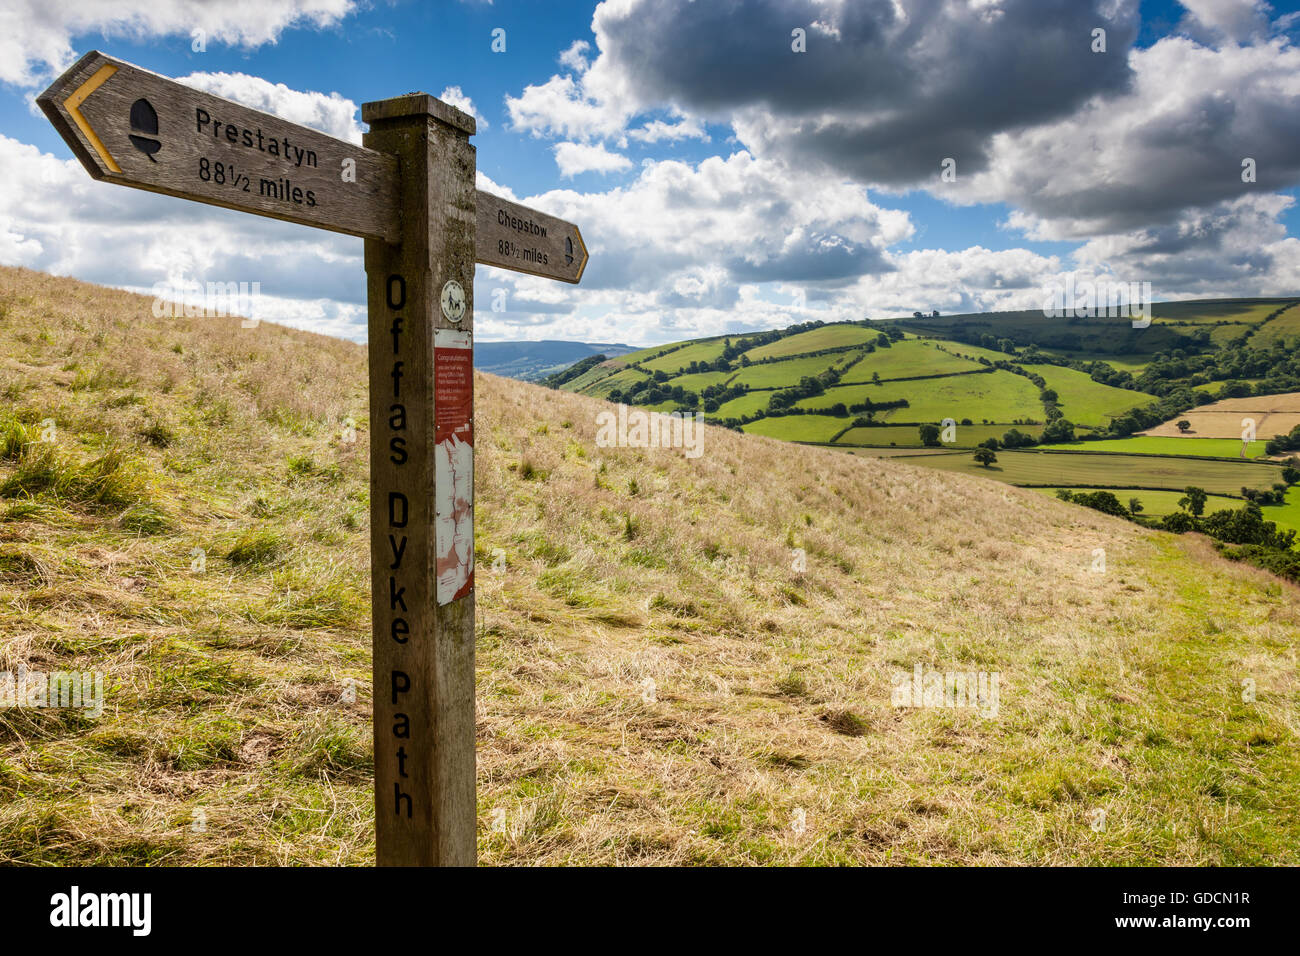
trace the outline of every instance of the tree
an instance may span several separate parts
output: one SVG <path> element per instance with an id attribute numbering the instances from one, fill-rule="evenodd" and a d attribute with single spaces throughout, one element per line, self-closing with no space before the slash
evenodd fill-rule
<path id="1" fill-rule="evenodd" d="M 1184 491 L 1184 497 L 1179 500 L 1178 506 L 1187 511 L 1194 517 L 1199 517 L 1203 514 L 1208 495 L 1204 489 L 1194 486 L 1188 486 Z"/>
<path id="2" fill-rule="evenodd" d="M 1186 434 L 1191 428 L 1191 424 L 1189 420 L 1183 419 L 1177 422 L 1176 425 L 1180 432 Z"/>
<path id="3" fill-rule="evenodd" d="M 1292 466 L 1287 466 L 1282 469 L 1281 475 L 1283 479 L 1288 485 L 1300 482 L 1300 470 Z"/>
<path id="4" fill-rule="evenodd" d="M 874 371 L 872 374 L 872 384 L 878 385 L 881 384 L 881 380 L 878 371 Z"/>
<path id="5" fill-rule="evenodd" d="M 932 424 L 922 424 L 919 429 L 920 438 L 924 446 L 937 446 L 941 444 L 940 437 L 940 429 L 938 425 Z"/>
<path id="6" fill-rule="evenodd" d="M 1075 440 L 1073 424 L 1063 417 L 1052 420 L 1045 428 L 1039 440 L 1044 444 L 1071 442 Z"/>
<path id="7" fill-rule="evenodd" d="M 1143 506 L 1139 498 L 1133 497 L 1129 499 L 1129 509 L 1134 515 L 1141 513 L 1143 509 Z"/>
<path id="8" fill-rule="evenodd" d="M 987 448 L 979 448 L 974 452 L 973 459 L 987 468 L 997 461 L 996 453 L 991 449 Z"/>

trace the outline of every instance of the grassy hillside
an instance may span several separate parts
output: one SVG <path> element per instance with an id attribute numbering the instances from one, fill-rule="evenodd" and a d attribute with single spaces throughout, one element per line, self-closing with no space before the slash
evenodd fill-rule
<path id="1" fill-rule="evenodd" d="M 1259 571 L 1218 559 L 1203 540 L 1162 534 L 987 479 L 706 428 L 703 453 L 596 447 L 598 399 L 477 375 L 479 852 L 484 863 L 1300 863 L 1300 748 L 1296 745 L 1298 592 Z M 7 268 L 0 275 L 0 666 L 106 670 L 109 704 L 98 720 L 70 711 L 0 710 L 0 863 L 370 863 L 372 848 L 364 350 L 346 342 L 229 319 L 153 319 L 147 298 Z M 917 666 L 998 673 L 999 713 L 891 706 L 893 679 Z M 1253 680 L 1258 699 L 1243 701 L 1242 680 Z"/>

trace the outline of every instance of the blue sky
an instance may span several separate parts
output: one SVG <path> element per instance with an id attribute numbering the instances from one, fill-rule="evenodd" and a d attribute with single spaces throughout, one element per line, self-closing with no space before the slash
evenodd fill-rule
<path id="1" fill-rule="evenodd" d="M 99 14 L 51 0 L 13 0 L 0 21 L 0 158 L 12 173 L 0 190 L 0 261 L 145 290 L 161 282 L 263 280 L 263 317 L 358 339 L 365 336 L 360 241 L 216 210 L 187 213 L 206 242 L 176 235 L 163 248 L 149 226 L 178 202 L 89 181 L 31 100 L 76 55 L 94 47 L 158 72 L 344 136 L 359 136 L 359 103 L 420 89 L 438 95 L 450 89 L 477 113 L 479 182 L 579 223 L 594 254 L 588 277 L 577 290 L 480 267 L 476 328 L 481 339 L 566 338 L 645 344 L 694 335 L 939 308 L 944 311 L 1029 307 L 1068 273 L 1153 284 L 1156 299 L 1296 293 L 1300 280 L 1300 124 L 1296 7 L 1255 1 L 942 0 L 936 4 L 905 3 L 902 21 L 887 2 L 835 0 L 612 0 L 608 3 L 264 1 L 254 25 L 238 3 L 122 2 Z M 104 218 L 119 225 L 93 244 L 77 231 L 77 216 Z M 1258 154 L 1259 181 L 1243 186 L 1237 171 L 1242 157 Z M 508 309 L 489 314 L 486 295 L 506 288 Z M 956 181 L 939 179 L 940 160 L 956 156 Z M 1105 52 L 1088 49 L 1096 25 L 1107 29 Z M 806 51 L 792 50 L 792 27 L 806 30 Z M 206 29 L 207 51 L 192 50 L 194 27 Z M 505 52 L 492 51 L 496 30 L 504 30 Z"/>

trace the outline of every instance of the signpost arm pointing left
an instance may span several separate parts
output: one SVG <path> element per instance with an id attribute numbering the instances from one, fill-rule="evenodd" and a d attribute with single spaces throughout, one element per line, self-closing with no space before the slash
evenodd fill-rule
<path id="1" fill-rule="evenodd" d="M 376 843 L 378 865 L 473 865 L 476 859 L 474 550 L 473 283 L 476 262 L 571 283 L 580 282 L 589 256 L 577 225 L 475 189 L 474 118 L 425 93 L 363 104 L 362 117 L 370 126 L 363 147 L 191 88 L 92 50 L 38 97 L 38 104 L 93 178 L 364 238 L 369 314 L 371 517 Z"/>

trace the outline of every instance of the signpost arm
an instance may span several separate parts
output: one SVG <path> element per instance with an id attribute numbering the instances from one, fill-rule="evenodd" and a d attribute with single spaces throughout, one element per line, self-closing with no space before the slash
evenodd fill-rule
<path id="1" fill-rule="evenodd" d="M 476 862 L 472 418 L 472 308 L 476 225 L 474 118 L 424 93 L 364 104 L 361 117 L 371 125 L 364 146 L 398 157 L 400 242 L 366 239 L 369 331 L 376 857 L 378 865 L 472 865 Z"/>

